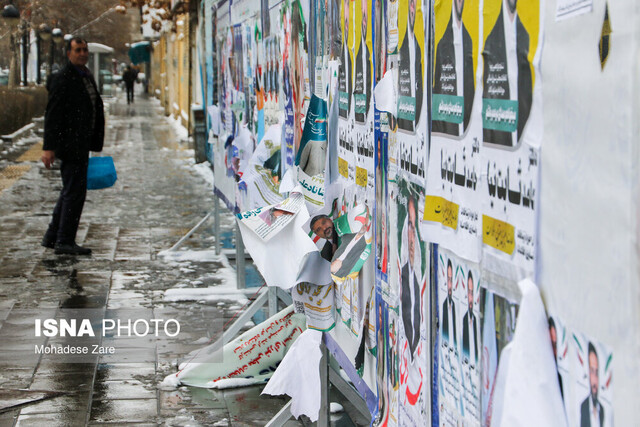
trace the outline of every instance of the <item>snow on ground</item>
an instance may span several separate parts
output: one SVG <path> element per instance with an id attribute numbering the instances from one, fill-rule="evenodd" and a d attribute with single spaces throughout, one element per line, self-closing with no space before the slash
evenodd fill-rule
<path id="1" fill-rule="evenodd" d="M 216 255 L 214 250 L 207 250 L 199 251 L 187 250 L 185 251 L 161 251 L 158 256 L 170 262 L 182 263 L 189 262 L 217 262 L 223 265 L 216 270 L 216 271 L 208 274 L 208 277 L 213 277 L 220 280 L 222 284 L 203 288 L 196 288 L 186 287 L 185 284 L 178 284 L 176 287 L 166 290 L 164 294 L 164 300 L 168 302 L 189 301 L 233 301 L 237 304 L 244 305 L 249 301 L 243 292 L 238 291 L 237 286 L 235 270 L 231 267 L 227 259 L 224 255 Z M 180 269 L 187 269 L 186 265 L 182 264 Z"/>
<path id="2" fill-rule="evenodd" d="M 202 177 L 212 188 L 214 184 L 214 179 L 213 172 L 210 165 L 208 161 L 194 165 L 193 167 L 196 173 Z"/>
<path id="3" fill-rule="evenodd" d="M 175 119 L 171 115 L 165 117 L 167 122 L 169 123 L 175 132 L 177 137 L 181 140 L 187 140 L 188 138 L 188 131 L 182 124 L 180 119 L 179 118 Z"/>

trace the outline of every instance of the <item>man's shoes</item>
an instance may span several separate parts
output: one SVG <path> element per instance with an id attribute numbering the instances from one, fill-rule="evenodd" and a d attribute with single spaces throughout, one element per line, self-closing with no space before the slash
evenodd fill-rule
<path id="1" fill-rule="evenodd" d="M 55 239 L 51 239 L 46 236 L 44 236 L 41 242 L 41 244 L 42 246 L 47 248 L 54 249 L 55 247 Z"/>
<path id="2" fill-rule="evenodd" d="M 62 255 L 91 255 L 91 249 L 80 246 L 74 243 L 70 244 L 59 244 L 59 243 L 55 245 L 55 254 Z"/>

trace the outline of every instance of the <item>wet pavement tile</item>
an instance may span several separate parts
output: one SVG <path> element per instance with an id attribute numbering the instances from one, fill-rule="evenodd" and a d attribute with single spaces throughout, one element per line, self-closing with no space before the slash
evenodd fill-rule
<path id="1" fill-rule="evenodd" d="M 100 400 L 93 399 L 92 403 L 89 422 L 128 423 L 152 422 L 156 420 L 158 412 L 157 403 L 157 399 L 138 399 Z"/>
<path id="2" fill-rule="evenodd" d="M 70 393 L 39 402 L 37 402 L 21 408 L 20 415 L 30 414 L 53 414 L 80 411 L 86 416 L 89 406 L 89 393 L 83 392 L 77 392 L 73 393 Z"/>
<path id="3" fill-rule="evenodd" d="M 155 385 L 151 386 L 135 379 L 128 379 L 126 380 L 103 380 L 96 383 L 93 398 L 95 400 L 107 400 L 130 399 L 151 399 L 156 398 L 156 392 Z"/>
<path id="4" fill-rule="evenodd" d="M 86 371 L 84 372 L 59 372 L 51 374 L 44 374 L 36 373 L 30 386 L 30 389 L 35 390 L 68 391 L 89 391 L 93 388 L 94 371 Z"/>
<path id="5" fill-rule="evenodd" d="M 97 371 L 96 376 L 101 378 L 102 381 L 126 380 L 137 379 L 151 378 L 156 374 L 155 362 L 150 362 L 148 363 L 112 363 L 114 364 L 100 363 L 97 367 Z"/>

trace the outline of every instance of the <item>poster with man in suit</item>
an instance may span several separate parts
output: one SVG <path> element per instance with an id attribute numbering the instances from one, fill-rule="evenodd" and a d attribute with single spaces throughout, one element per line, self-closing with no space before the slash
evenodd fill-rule
<path id="1" fill-rule="evenodd" d="M 452 0 L 451 14 L 443 34 L 437 44 L 434 71 L 432 105 L 433 109 L 432 132 L 458 137 L 462 135 L 468 128 L 474 98 L 475 86 L 475 73 L 473 51 L 473 40 L 463 19 L 465 0 Z"/>
<path id="2" fill-rule="evenodd" d="M 482 54 L 484 59 L 483 86 L 483 142 L 509 147 L 515 147 L 522 138 L 524 128 L 528 120 L 532 103 L 532 89 L 533 85 L 531 65 L 529 58 L 530 40 L 530 33 L 525 27 L 517 9 L 517 0 L 500 0 L 500 11 L 486 38 Z"/>
<path id="3" fill-rule="evenodd" d="M 356 135 L 354 128 L 353 88 L 354 48 L 356 37 L 355 32 L 356 26 L 355 19 L 360 13 L 355 11 L 355 1 L 343 0 L 341 9 L 342 23 L 341 33 L 342 37 L 342 45 L 340 51 L 340 63 L 338 71 L 338 172 L 341 178 L 347 183 L 354 183 L 356 170 L 355 148 Z"/>
<path id="4" fill-rule="evenodd" d="M 391 287 L 399 287 L 399 367 L 400 373 L 399 396 L 399 425 L 421 425 L 425 419 L 429 419 L 429 389 L 427 385 L 431 376 L 428 367 L 430 348 L 430 335 L 427 331 L 430 308 L 430 293 L 427 281 L 430 257 L 427 245 L 423 242 L 419 228 L 420 202 L 423 196 L 423 189 L 403 179 L 398 182 L 396 190 L 397 233 L 396 237 L 398 242 L 396 259 L 397 273 L 391 272 Z"/>
<path id="5" fill-rule="evenodd" d="M 481 174 L 481 145 L 482 125 L 479 116 L 479 97 L 475 96 L 478 61 L 479 3 L 468 0 L 444 0 L 434 4 L 435 57 L 432 84 L 432 123 L 425 207 L 425 229 L 433 242 L 443 245 L 465 259 L 476 262 L 481 261 L 480 244 L 482 196 L 479 181 Z"/>
<path id="6" fill-rule="evenodd" d="M 519 268 L 525 274 L 531 274 L 535 268 L 537 249 L 536 209 L 538 194 L 540 148 L 542 144 L 542 92 L 540 63 L 543 29 L 541 25 L 543 3 L 539 0 L 524 1 L 510 0 L 485 0 L 483 7 L 483 42 L 482 105 L 480 109 L 483 130 L 480 169 L 486 178 L 482 185 L 482 224 L 483 262 L 489 269 L 515 272 L 512 266 Z M 509 279 L 517 279 L 516 274 L 512 273 Z"/>
<path id="7" fill-rule="evenodd" d="M 449 426 L 466 425 L 479 425 L 480 418 L 481 372 L 479 362 L 481 355 L 481 343 L 479 326 L 480 308 L 479 288 L 480 276 L 478 265 L 464 260 L 445 248 L 438 247 L 438 297 L 440 310 L 440 338 L 438 372 L 438 403 L 440 424 Z"/>
<path id="8" fill-rule="evenodd" d="M 608 427 L 613 426 L 613 366 L 612 362 L 613 356 L 611 349 L 602 343 L 575 330 L 572 334 L 573 366 L 573 384 L 565 390 L 565 404 L 570 425 L 577 425 L 581 427 Z M 573 398 L 568 397 L 573 389 Z"/>

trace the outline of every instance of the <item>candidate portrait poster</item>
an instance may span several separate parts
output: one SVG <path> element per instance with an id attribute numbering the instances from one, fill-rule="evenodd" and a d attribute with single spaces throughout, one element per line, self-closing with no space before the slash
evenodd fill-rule
<path id="1" fill-rule="evenodd" d="M 418 425 L 429 416 L 430 402 L 430 386 L 431 371 L 429 367 L 431 340 L 427 328 L 430 316 L 430 293 L 427 286 L 430 268 L 429 262 L 430 258 L 428 246 L 424 241 L 419 228 L 420 202 L 424 189 L 403 179 L 397 185 L 398 192 L 396 196 L 398 249 L 395 258 L 397 265 L 397 273 L 391 276 L 391 286 L 399 290 L 399 332 L 398 349 L 400 369 L 399 402 L 399 425 Z"/>
<path id="2" fill-rule="evenodd" d="M 481 169 L 480 156 L 482 132 L 482 124 L 479 113 L 481 104 L 476 79 L 479 61 L 479 29 L 480 19 L 479 2 L 475 0 L 447 0 L 438 2 L 434 6 L 434 31 L 435 35 L 432 84 L 432 116 L 431 141 L 425 203 L 425 226 L 432 241 L 446 246 L 465 258 L 476 262 L 480 262 L 482 221 L 481 187 L 480 183 Z"/>
<path id="3" fill-rule="evenodd" d="M 537 235 L 536 228 L 536 212 L 538 192 L 540 147 L 542 138 L 542 117 L 540 59 L 543 29 L 541 25 L 541 2 L 537 0 L 527 2 L 512 0 L 486 0 L 483 5 L 482 84 L 482 133 L 481 170 L 486 179 L 483 183 L 482 211 L 483 261 L 486 267 L 504 276 L 514 279 L 532 272 L 535 264 Z"/>
<path id="4" fill-rule="evenodd" d="M 613 352 L 609 347 L 575 330 L 572 334 L 571 350 L 572 354 L 572 392 L 565 395 L 565 405 L 570 426 L 577 426 L 610 427 L 614 425 L 613 404 Z"/>
<path id="5" fill-rule="evenodd" d="M 356 26 L 355 19 L 361 12 L 356 10 L 356 1 L 342 0 L 341 5 L 341 43 L 339 59 L 340 63 L 338 73 L 338 169 L 341 180 L 347 184 L 354 184 L 356 179 L 356 162 L 355 151 L 356 133 L 354 129 L 355 123 L 353 94 L 354 88 L 354 48 L 356 40 Z"/>
<path id="6" fill-rule="evenodd" d="M 357 11 L 354 22 L 355 28 L 353 90 L 353 96 L 355 147 L 355 182 L 359 193 L 367 200 L 373 201 L 375 180 L 374 173 L 375 134 L 374 125 L 373 90 L 374 81 L 373 26 L 373 17 L 372 2 L 364 0 L 355 0 L 355 6 Z"/>
<path id="7" fill-rule="evenodd" d="M 479 426 L 481 417 L 480 399 L 482 342 L 481 337 L 482 328 L 480 313 L 480 293 L 481 279 L 478 265 L 468 262 L 439 246 L 437 272 L 439 323 L 438 404 L 440 425 L 449 426 L 456 426 L 461 423 L 471 426 Z"/>

